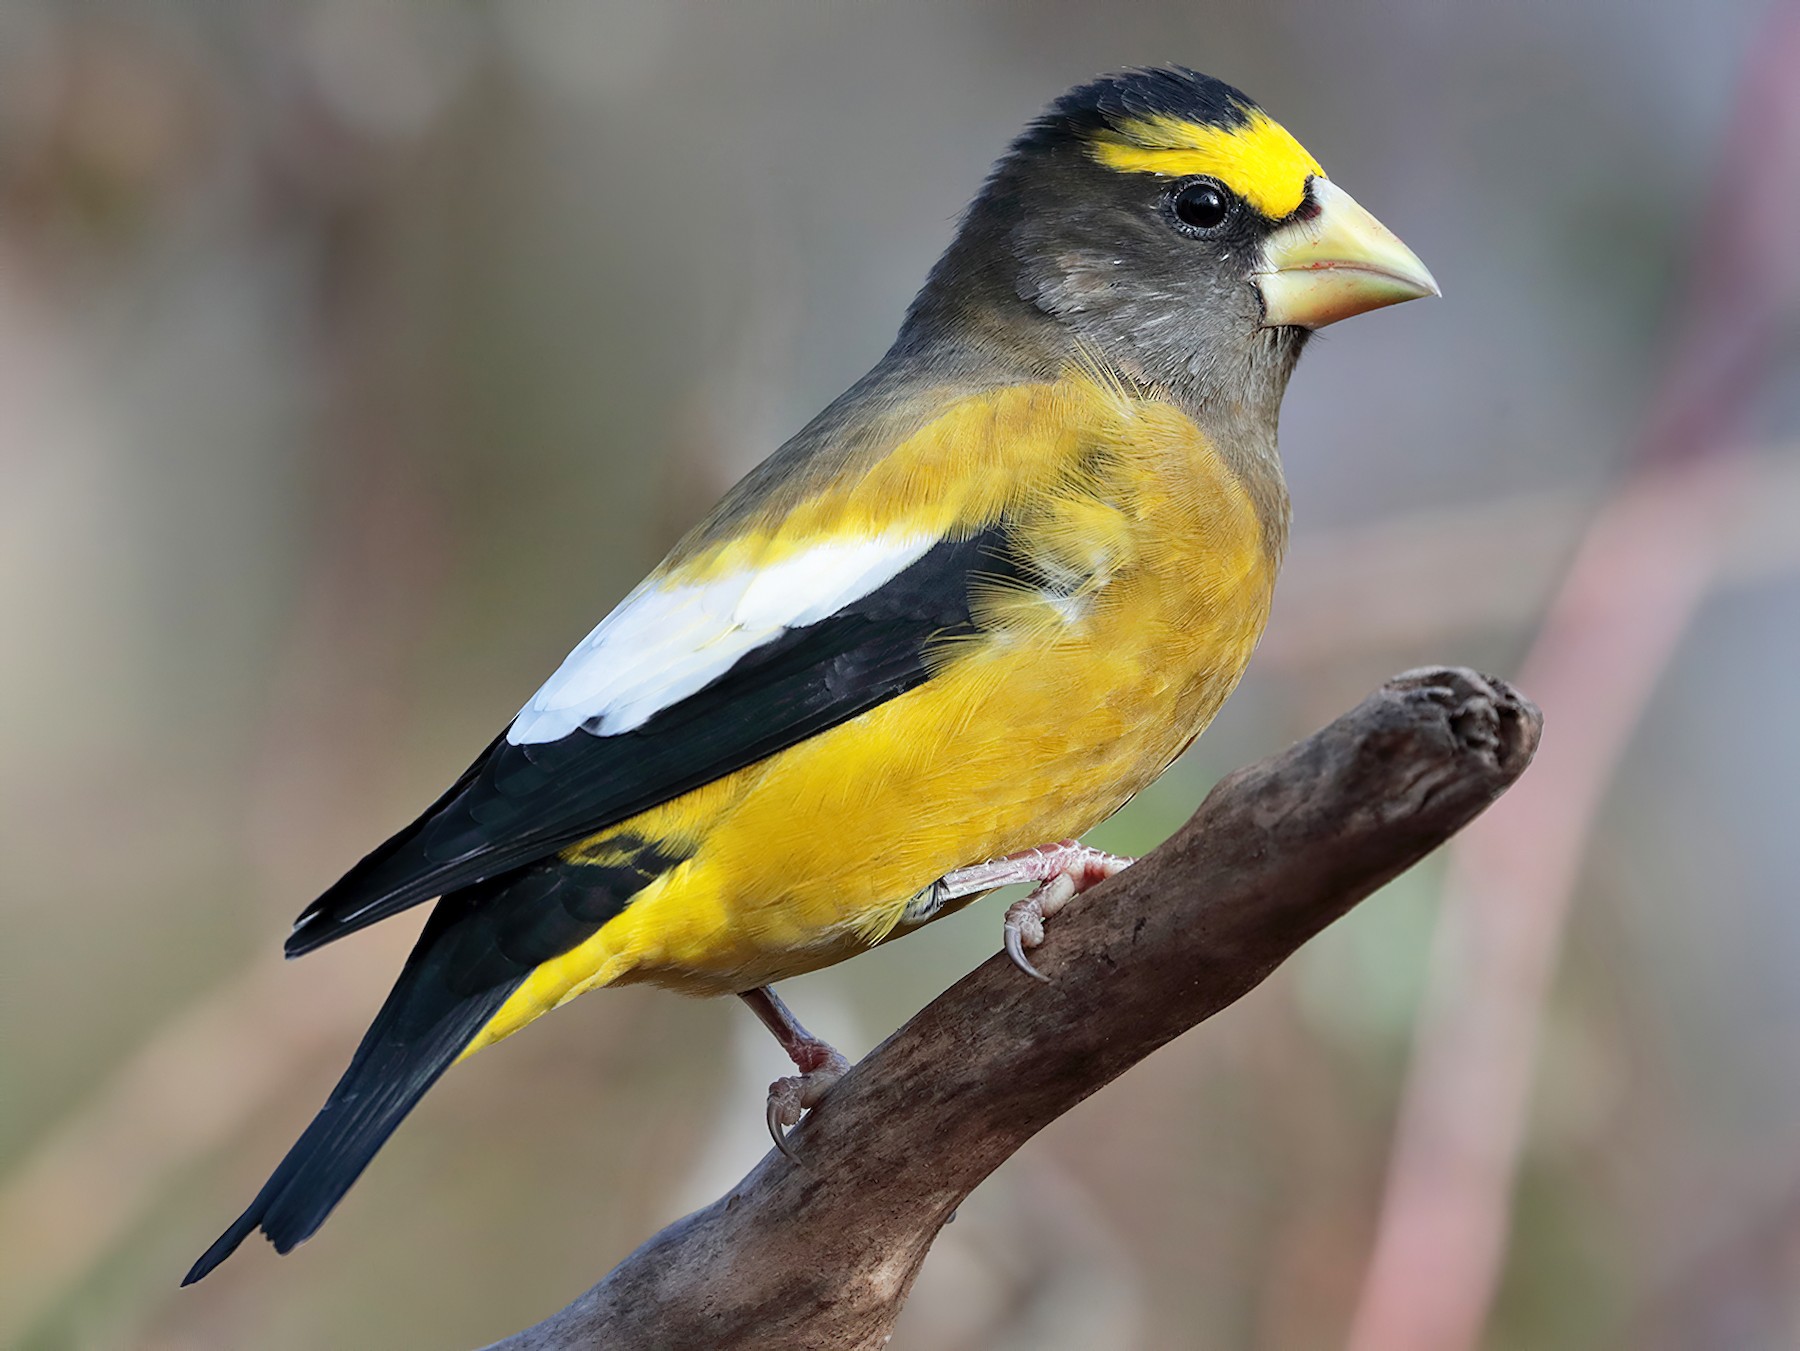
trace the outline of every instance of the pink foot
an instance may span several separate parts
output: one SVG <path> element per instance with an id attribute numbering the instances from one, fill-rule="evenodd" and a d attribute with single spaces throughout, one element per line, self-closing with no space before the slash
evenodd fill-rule
<path id="1" fill-rule="evenodd" d="M 954 871 L 938 881 L 931 893 L 937 905 L 974 893 L 1017 882 L 1038 882 L 1037 889 L 1007 909 L 1004 928 L 1004 950 L 1021 970 L 1038 980 L 1048 980 L 1026 957 L 1026 951 L 1044 942 L 1045 923 L 1077 895 L 1128 867 L 1134 860 L 1106 853 L 1069 840 Z"/>
<path id="2" fill-rule="evenodd" d="M 775 1080 L 769 1087 L 765 1120 L 775 1145 L 792 1161 L 801 1161 L 786 1138 L 786 1129 L 797 1125 L 805 1112 L 817 1104 L 825 1094 L 851 1068 L 848 1060 L 825 1042 L 814 1040 L 792 1057 L 801 1074 Z"/>
<path id="3" fill-rule="evenodd" d="M 775 1144 L 786 1157 L 797 1163 L 801 1161 L 787 1140 L 785 1128 L 796 1126 L 805 1112 L 817 1104 L 827 1092 L 850 1068 L 848 1060 L 827 1043 L 807 1032 L 772 989 L 762 987 L 739 994 L 778 1040 L 800 1074 L 775 1080 L 769 1088 L 766 1110 L 767 1127 Z"/>

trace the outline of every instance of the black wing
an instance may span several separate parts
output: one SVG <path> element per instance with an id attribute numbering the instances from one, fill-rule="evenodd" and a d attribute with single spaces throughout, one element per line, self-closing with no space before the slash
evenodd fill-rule
<path id="1" fill-rule="evenodd" d="M 997 525 L 964 540 L 944 540 L 886 584 L 815 624 L 793 629 L 746 655 L 704 689 L 660 711 L 635 730 L 603 737 L 579 730 L 554 742 L 516 745 L 498 737 L 450 790 L 419 819 L 377 848 L 302 913 L 285 947 L 289 956 L 299 955 L 415 904 L 512 870 L 840 724 L 922 683 L 930 676 L 932 647 L 946 639 L 973 634 L 970 586 L 975 579 L 1024 580 L 1025 567 L 1009 548 L 1004 527 Z"/>
<path id="2" fill-rule="evenodd" d="M 550 862 L 526 867 L 493 882 L 451 894 L 433 911 L 398 981 L 326 1103 L 248 1207 L 187 1273 L 183 1285 L 202 1279 L 259 1226 L 282 1253 L 313 1234 L 407 1114 L 500 1009 L 538 963 L 574 945 L 614 916 L 652 874 L 674 861 L 646 849 L 628 867 L 586 867 Z"/>

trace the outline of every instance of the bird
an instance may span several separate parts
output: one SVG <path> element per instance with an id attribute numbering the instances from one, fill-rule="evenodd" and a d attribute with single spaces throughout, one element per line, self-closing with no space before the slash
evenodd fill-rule
<path id="1" fill-rule="evenodd" d="M 777 1145 L 848 1067 L 768 987 L 907 933 L 1010 882 L 1038 884 L 1005 914 L 1004 946 L 1028 977 L 1048 919 L 1074 895 L 1128 864 L 1078 840 L 1156 778 L 1199 736 L 1239 681 L 1266 623 L 1291 515 L 1276 443 L 1279 404 L 1311 332 L 1361 312 L 1440 292 L 1428 269 L 1259 105 L 1231 85 L 1176 65 L 1109 74 L 1066 92 L 1026 127 L 992 168 L 879 362 L 731 490 L 585 638 L 451 787 L 304 910 L 284 946 L 298 957 L 414 906 L 436 900 L 397 981 L 328 1100 L 251 1203 L 185 1276 L 199 1281 L 259 1228 L 282 1254 L 313 1235 L 410 1110 L 449 1067 L 588 989 L 644 983 L 696 995 L 740 995 L 773 1033 L 797 1072 L 771 1085 L 766 1118 Z"/>

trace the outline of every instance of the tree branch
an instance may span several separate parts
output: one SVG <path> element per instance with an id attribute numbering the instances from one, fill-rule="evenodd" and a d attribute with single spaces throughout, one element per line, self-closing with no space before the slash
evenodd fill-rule
<path id="1" fill-rule="evenodd" d="M 934 1237 L 973 1188 L 1036 1132 L 1168 1041 L 1243 996 L 1309 937 L 1444 841 L 1498 797 L 1525 768 L 1538 744 L 1540 713 L 1504 683 L 1455 668 L 1403 674 L 1308 740 L 1223 780 L 1182 830 L 1138 864 L 1069 907 L 1034 960 L 1052 981 L 1042 986 L 996 956 L 959 982 L 863 1060 L 795 1132 L 801 1167 L 772 1152 L 725 1198 L 663 1230 L 565 1309 L 489 1351 L 560 1351 L 565 1348 L 871 1349 L 883 1345 Z"/>

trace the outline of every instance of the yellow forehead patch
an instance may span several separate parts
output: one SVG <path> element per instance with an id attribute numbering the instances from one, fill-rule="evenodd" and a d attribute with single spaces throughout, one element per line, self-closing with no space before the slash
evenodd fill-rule
<path id="1" fill-rule="evenodd" d="M 1096 135 L 1092 150 L 1098 160 L 1116 170 L 1169 176 L 1210 175 L 1271 219 L 1283 219 L 1301 205 L 1308 176 L 1326 177 L 1321 167 L 1290 133 L 1259 110 L 1251 110 L 1246 125 L 1233 128 L 1214 127 L 1163 114 L 1123 123 L 1115 130 Z"/>

